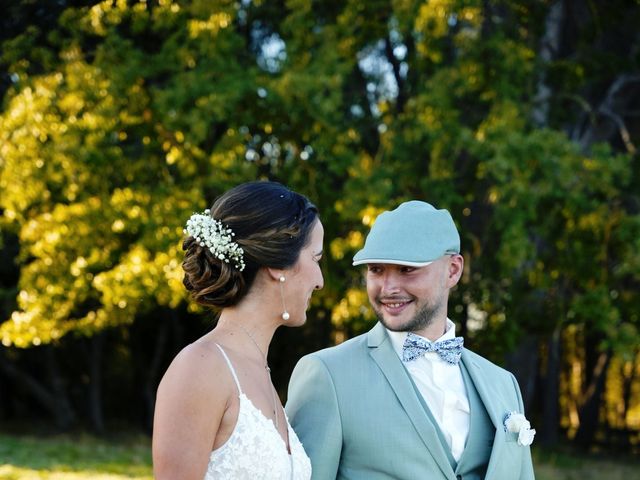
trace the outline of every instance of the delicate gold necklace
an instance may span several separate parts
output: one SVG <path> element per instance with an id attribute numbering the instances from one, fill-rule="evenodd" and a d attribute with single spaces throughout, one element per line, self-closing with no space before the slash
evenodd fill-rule
<path id="1" fill-rule="evenodd" d="M 269 386 L 271 390 L 274 410 L 275 420 L 275 424 L 276 430 L 279 430 L 279 418 L 277 405 L 276 400 L 275 390 L 272 384 L 270 373 L 271 371 L 267 361 L 267 356 L 262 350 L 254 338 L 249 331 L 244 328 L 241 324 L 238 324 L 242 330 L 250 339 L 256 347 L 261 354 L 264 359 L 264 365 L 269 381 Z"/>
<path id="2" fill-rule="evenodd" d="M 253 343 L 261 354 L 264 359 L 264 366 L 267 372 L 271 373 L 271 370 L 268 364 L 267 360 L 267 356 L 262 350 L 254 338 L 249 331 L 248 331 L 241 325 L 239 325 L 242 330 L 243 330 Z"/>

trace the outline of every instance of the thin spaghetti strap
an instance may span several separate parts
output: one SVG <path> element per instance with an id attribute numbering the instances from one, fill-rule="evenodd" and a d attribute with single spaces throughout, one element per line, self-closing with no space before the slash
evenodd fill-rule
<path id="1" fill-rule="evenodd" d="M 239 392 L 239 394 L 242 394 L 242 390 L 237 376 L 232 364 L 226 353 L 223 349 L 219 344 L 215 343 L 215 344 L 221 352 L 222 353 L 231 372 Z"/>

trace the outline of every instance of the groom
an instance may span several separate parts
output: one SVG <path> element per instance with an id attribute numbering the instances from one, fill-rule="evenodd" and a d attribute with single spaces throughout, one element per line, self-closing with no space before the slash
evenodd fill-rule
<path id="1" fill-rule="evenodd" d="M 354 256 L 353 265 L 366 265 L 366 281 L 369 300 L 379 320 L 372 330 L 340 345 L 308 355 L 300 360 L 291 377 L 286 411 L 293 427 L 312 461 L 313 479 L 404 480 L 528 480 L 534 477 L 529 445 L 535 433 L 525 419 L 520 391 L 513 375 L 462 346 L 463 339 L 455 336 L 455 324 L 446 316 L 449 291 L 459 282 L 465 261 L 460 254 L 460 238 L 449 212 L 420 201 L 410 201 L 380 215 L 371 230 L 362 249 Z"/>

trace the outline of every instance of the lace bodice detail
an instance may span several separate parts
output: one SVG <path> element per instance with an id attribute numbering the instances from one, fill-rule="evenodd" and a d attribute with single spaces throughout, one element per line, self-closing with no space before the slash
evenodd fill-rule
<path id="1" fill-rule="evenodd" d="M 235 370 L 223 349 L 218 345 L 231 371 L 239 391 L 239 410 L 236 425 L 229 439 L 220 447 L 211 453 L 209 462 L 204 480 L 281 480 L 309 480 L 311 476 L 311 464 L 298 438 L 286 418 L 291 454 L 287 451 L 286 445 L 272 421 L 261 412 L 242 391 Z"/>

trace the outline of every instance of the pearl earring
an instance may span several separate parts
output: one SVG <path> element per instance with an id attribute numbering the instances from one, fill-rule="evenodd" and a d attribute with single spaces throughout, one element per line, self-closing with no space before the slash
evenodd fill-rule
<path id="1" fill-rule="evenodd" d="M 279 278 L 280 286 L 280 290 L 282 302 L 283 309 L 284 311 L 281 316 L 281 318 L 285 321 L 289 320 L 290 316 L 290 315 L 287 311 L 285 303 L 284 294 L 284 289 L 283 285 L 286 279 L 282 274 Z"/>

